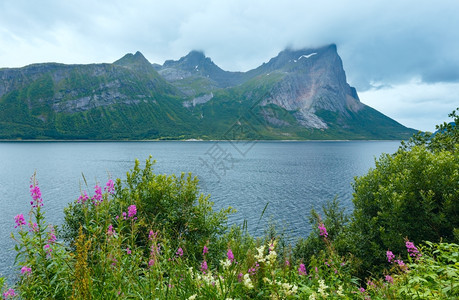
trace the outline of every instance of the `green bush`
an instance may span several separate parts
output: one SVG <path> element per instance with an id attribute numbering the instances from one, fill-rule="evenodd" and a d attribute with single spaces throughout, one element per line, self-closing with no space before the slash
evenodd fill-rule
<path id="1" fill-rule="evenodd" d="M 103 218 L 107 226 L 112 223 L 116 229 L 119 218 L 123 218 L 123 212 L 127 212 L 129 206 L 136 205 L 139 231 L 145 233 L 136 237 L 136 243 L 140 246 L 145 246 L 148 242 L 148 233 L 150 229 L 160 230 L 171 239 L 171 247 L 178 249 L 180 247 L 186 249 L 186 255 L 190 257 L 200 257 L 200 253 L 204 244 L 211 245 L 218 244 L 218 240 L 227 230 L 227 216 L 234 211 L 231 207 L 216 212 L 212 210 L 213 205 L 208 196 L 199 193 L 198 179 L 190 174 L 186 176 L 183 172 L 180 177 L 154 174 L 153 169 L 154 161 L 150 158 L 146 160 L 145 166 L 142 170 L 137 159 L 133 170 L 127 173 L 125 183 L 118 179 L 114 185 L 114 192 L 109 202 L 109 206 L 104 216 L 99 216 L 100 209 L 94 205 L 80 205 L 81 199 L 76 201 L 65 209 L 64 237 L 70 243 L 74 242 L 78 234 L 79 227 L 83 225 L 84 233 L 88 233 L 89 223 L 91 219 Z"/>
<path id="2" fill-rule="evenodd" d="M 443 124 L 435 135 L 421 142 L 425 137 L 420 135 L 404 145 L 394 155 L 384 154 L 376 162 L 376 166 L 365 175 L 355 179 L 353 196 L 354 210 L 346 239 L 352 253 L 363 262 L 362 271 L 376 271 L 381 270 L 384 263 L 384 251 L 392 249 L 398 252 L 402 251 L 404 247 L 404 240 L 408 238 L 418 244 L 424 241 L 438 242 L 442 240 L 449 242 L 457 241 L 457 233 L 459 226 L 459 157 L 457 139 L 459 130 L 453 124 Z"/>

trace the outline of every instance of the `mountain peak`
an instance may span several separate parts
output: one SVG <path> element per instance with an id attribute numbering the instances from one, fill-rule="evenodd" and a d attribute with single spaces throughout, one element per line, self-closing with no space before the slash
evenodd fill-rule
<path id="1" fill-rule="evenodd" d="M 135 54 L 129 53 L 125 55 L 120 59 L 114 62 L 115 65 L 117 65 L 129 68 L 136 68 L 143 67 L 141 68 L 147 67 L 145 66 L 151 67 L 150 63 L 139 50 Z"/>

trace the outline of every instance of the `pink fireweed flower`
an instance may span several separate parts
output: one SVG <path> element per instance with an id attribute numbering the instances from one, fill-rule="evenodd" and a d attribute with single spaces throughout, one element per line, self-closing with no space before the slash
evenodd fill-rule
<path id="1" fill-rule="evenodd" d="M 285 260 L 285 266 L 288 267 L 290 266 L 290 264 L 289 260 Z"/>
<path id="2" fill-rule="evenodd" d="M 56 238 L 54 226 L 50 225 L 49 224 L 50 230 L 50 232 L 48 234 L 49 238 L 48 236 L 48 242 L 51 244 L 57 241 L 57 236 Z"/>
<path id="3" fill-rule="evenodd" d="M 23 266 L 21 269 L 21 273 L 22 275 L 26 274 L 24 275 L 28 275 L 30 274 L 32 270 L 31 268 L 27 266 Z"/>
<path id="4" fill-rule="evenodd" d="M 104 191 L 109 192 L 107 193 L 113 194 L 114 192 L 114 181 L 111 179 L 109 179 L 105 186 Z"/>
<path id="5" fill-rule="evenodd" d="M 183 255 L 183 249 L 180 247 L 179 247 L 176 253 L 177 256 L 182 257 Z"/>
<path id="6" fill-rule="evenodd" d="M 5 292 L 3 294 L 4 299 L 7 299 L 11 297 L 11 298 L 17 296 L 17 294 L 16 294 L 14 289 L 11 288 L 9 289 Z"/>
<path id="7" fill-rule="evenodd" d="M 103 201 L 102 190 L 102 188 L 96 184 L 94 188 L 95 190 L 95 194 L 92 198 L 93 202 L 93 204 L 97 206 L 99 203 Z"/>
<path id="8" fill-rule="evenodd" d="M 50 257 L 52 252 L 53 252 L 53 250 L 49 244 L 46 244 L 43 248 L 45 252 L 46 252 L 48 257 Z"/>
<path id="9" fill-rule="evenodd" d="M 241 282 L 244 275 L 243 273 L 239 273 L 238 276 L 238 282 Z"/>
<path id="10" fill-rule="evenodd" d="M 204 260 L 201 264 L 201 265 L 200 269 L 203 274 L 205 274 L 208 269 L 208 266 L 206 261 Z"/>
<path id="11" fill-rule="evenodd" d="M 26 224 L 23 214 L 19 214 L 14 217 L 14 219 L 16 224 L 15 228 L 19 227 L 23 225 L 27 225 Z"/>
<path id="12" fill-rule="evenodd" d="M 37 223 L 31 223 L 33 224 L 29 224 L 30 232 L 35 232 L 35 233 L 39 231 Z"/>
<path id="13" fill-rule="evenodd" d="M 418 249 L 417 248 L 414 244 L 413 242 L 407 241 L 406 242 L 406 247 L 408 252 L 411 257 L 415 257 L 417 259 L 421 256 L 422 256 Z"/>
<path id="14" fill-rule="evenodd" d="M 204 245 L 203 250 L 203 256 L 208 253 L 208 249 L 206 245 Z"/>
<path id="15" fill-rule="evenodd" d="M 393 284 L 393 279 L 390 275 L 386 275 L 385 278 L 385 280 L 389 283 Z"/>
<path id="16" fill-rule="evenodd" d="M 129 218 L 133 218 L 136 215 L 137 211 L 136 205 L 130 205 L 128 208 L 128 216 Z"/>
<path id="17" fill-rule="evenodd" d="M 299 268 L 298 269 L 298 274 L 301 275 L 307 275 L 306 269 L 304 264 L 300 264 Z"/>
<path id="18" fill-rule="evenodd" d="M 127 254 L 129 254 L 129 256 L 132 252 L 128 246 L 126 249 Z"/>
<path id="19" fill-rule="evenodd" d="M 318 227 L 319 231 L 320 231 L 319 234 L 320 236 L 324 236 L 325 238 L 328 237 L 328 233 L 323 223 L 320 223 Z"/>
<path id="20" fill-rule="evenodd" d="M 404 271 L 407 271 L 408 269 L 407 265 L 401 260 L 395 260 L 395 264 L 396 262 L 400 268 Z"/>
<path id="21" fill-rule="evenodd" d="M 394 261 L 395 255 L 391 252 L 393 251 L 387 251 L 386 254 L 387 259 L 389 263 L 392 263 L 393 259 Z"/>
<path id="22" fill-rule="evenodd" d="M 227 256 L 228 260 L 230 260 L 232 263 L 234 260 L 234 256 L 232 250 L 229 248 L 227 252 Z"/>
<path id="23" fill-rule="evenodd" d="M 247 273 L 252 276 L 256 274 L 260 266 L 258 262 L 257 261 L 253 267 L 248 269 Z"/>
<path id="24" fill-rule="evenodd" d="M 109 236 L 113 236 L 115 232 L 112 224 L 111 223 L 108 227 L 107 231 L 107 235 Z"/>
<path id="25" fill-rule="evenodd" d="M 154 232 L 151 230 L 150 230 L 148 239 L 151 241 L 157 238 L 158 232 Z"/>
<path id="26" fill-rule="evenodd" d="M 370 280 L 368 282 L 367 280 L 367 285 L 368 287 L 372 287 L 375 288 L 376 286 L 374 282 Z"/>
<path id="27" fill-rule="evenodd" d="M 155 260 L 154 259 L 150 259 L 148 263 L 148 266 L 151 267 L 155 264 Z"/>
<path id="28" fill-rule="evenodd" d="M 43 201 L 41 197 L 41 192 L 39 187 L 34 183 L 33 185 L 30 185 L 30 190 L 31 196 L 33 200 L 31 203 L 32 207 L 37 208 L 35 207 L 43 206 Z"/>
<path id="29" fill-rule="evenodd" d="M 83 191 L 83 194 L 79 196 L 78 201 L 77 199 L 77 203 L 82 204 L 84 204 L 88 199 L 89 201 L 89 197 L 86 192 L 87 191 Z"/>
<path id="30" fill-rule="evenodd" d="M 366 290 L 362 287 L 360 287 L 359 290 L 361 293 L 365 293 Z"/>

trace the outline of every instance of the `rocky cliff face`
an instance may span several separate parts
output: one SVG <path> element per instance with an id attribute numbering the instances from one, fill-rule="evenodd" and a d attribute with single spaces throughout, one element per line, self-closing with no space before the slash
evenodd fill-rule
<path id="1" fill-rule="evenodd" d="M 345 74 L 340 57 L 338 56 L 335 44 L 321 49 L 287 50 L 283 51 L 275 58 L 271 60 L 265 68 L 273 70 L 270 72 L 282 72 L 286 74 L 281 81 L 276 84 L 272 89 L 269 97 L 262 103 L 265 105 L 271 103 L 279 106 L 289 111 L 293 111 L 299 122 L 306 127 L 313 128 L 328 128 L 327 123 L 319 118 L 315 113 L 321 110 L 335 112 L 344 117 L 349 115 L 348 111 L 358 112 L 364 106 L 360 102 L 354 88 L 350 87 L 346 80 Z"/>
<path id="2" fill-rule="evenodd" d="M 183 81 L 202 80 L 208 82 L 208 90 L 200 90 L 201 94 L 205 93 L 205 99 L 209 99 L 208 95 L 220 87 L 230 88 L 258 78 L 263 82 L 263 77 L 281 73 L 283 78 L 271 86 L 265 97 L 259 104 L 263 106 L 273 104 L 293 113 L 299 124 L 307 128 L 327 129 L 329 125 L 316 114 L 317 111 L 325 110 L 339 113 L 343 117 L 349 117 L 348 111 L 356 112 L 363 108 L 363 104 L 359 100 L 356 91 L 347 82 L 341 59 L 338 55 L 336 45 L 331 45 L 317 49 L 285 50 L 268 62 L 253 70 L 244 73 L 223 71 L 201 52 L 193 51 L 186 56 L 177 61 L 166 61 L 163 66 L 158 66 L 159 73 L 168 81 L 189 95 L 200 94 L 184 90 Z M 265 112 L 263 116 L 269 123 L 286 124 L 276 119 Z M 190 108 L 190 103 L 199 103 L 199 96 L 197 101 L 186 102 L 185 106 Z M 184 86 L 189 89 L 189 84 Z"/>

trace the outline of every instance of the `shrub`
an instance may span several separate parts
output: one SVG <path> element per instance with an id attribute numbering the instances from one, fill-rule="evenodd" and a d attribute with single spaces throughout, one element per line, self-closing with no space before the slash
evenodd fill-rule
<path id="1" fill-rule="evenodd" d="M 458 127 L 446 123 L 437 134 L 429 140 L 414 139 L 402 147 L 393 155 L 383 154 L 376 162 L 376 166 L 365 175 L 355 179 L 353 201 L 355 207 L 346 239 L 352 253 L 363 261 L 363 270 L 375 271 L 381 270 L 384 263 L 384 251 L 390 248 L 400 252 L 404 246 L 404 239 L 408 238 L 418 244 L 424 241 L 438 242 L 442 240 L 449 242 L 457 241 L 457 231 L 459 227 L 459 154 L 457 150 Z"/>
<path id="2" fill-rule="evenodd" d="M 137 245 L 144 246 L 148 244 L 148 231 L 153 228 L 161 231 L 170 238 L 172 248 L 184 248 L 188 257 L 199 257 L 201 250 L 205 243 L 213 245 L 227 229 L 226 223 L 228 214 L 234 212 L 230 207 L 216 212 L 212 210 L 213 204 L 208 197 L 199 193 L 198 179 L 190 174 L 186 176 L 183 172 L 180 177 L 154 174 L 153 169 L 154 162 L 150 156 L 142 170 L 137 159 L 134 168 L 128 173 L 124 182 L 118 179 L 111 189 L 112 193 L 110 201 L 102 198 L 101 187 L 96 186 L 95 194 L 91 199 L 85 196 L 86 192 L 77 200 L 65 209 L 64 236 L 68 242 L 73 243 L 77 237 L 80 224 L 84 230 L 84 234 L 88 233 L 89 221 L 103 219 L 107 226 L 111 223 L 117 229 L 118 219 L 126 218 L 123 214 L 128 214 L 128 208 L 135 204 L 137 212 L 136 216 L 139 235 L 135 237 Z M 110 189 L 106 185 L 105 190 Z M 107 206 L 105 210 L 100 208 Z M 103 210 L 104 216 L 100 215 Z M 107 203 L 101 206 L 102 202 Z"/>

